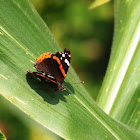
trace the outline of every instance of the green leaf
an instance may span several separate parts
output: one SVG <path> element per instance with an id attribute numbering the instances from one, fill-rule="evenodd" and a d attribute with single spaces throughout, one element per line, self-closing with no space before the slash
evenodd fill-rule
<path id="1" fill-rule="evenodd" d="M 103 110 L 107 113 L 114 117 L 115 119 L 120 120 L 120 121 L 137 130 L 140 130 L 140 109 L 139 111 L 140 105 L 140 70 L 140 16 L 140 2 L 139 0 L 131 1 L 118 1 L 116 0 L 114 5 L 115 9 L 115 29 L 114 38 L 111 56 L 109 65 L 100 94 L 99 98 L 98 99 L 98 103 Z"/>
<path id="2" fill-rule="evenodd" d="M 3 96 L 12 103 L 19 108 L 33 119 L 60 136 L 66 139 L 133 139 L 140 139 L 139 133 L 135 132 L 130 128 L 116 121 L 107 115 L 96 105 L 82 85 L 74 85 L 73 83 L 81 82 L 71 66 L 65 81 L 64 85 L 67 89 L 66 91 L 60 92 L 55 93 L 52 89 L 48 89 L 45 82 L 43 83 L 35 78 L 31 75 L 26 73 L 27 68 L 34 71 L 33 63 L 38 56 L 43 53 L 49 51 L 53 53 L 61 50 L 47 27 L 28 0 L 21 0 L 23 1 L 15 0 L 1 0 L 0 9 L 0 67 L 1 65 L 0 74 L 0 92 L 2 96 Z"/>
<path id="3" fill-rule="evenodd" d="M 6 139 L 3 133 L 0 131 L 0 140 L 6 140 Z"/>
<path id="4" fill-rule="evenodd" d="M 112 0 L 94 0 L 94 2 L 90 5 L 89 9 L 92 9 L 100 6 L 111 1 Z"/>

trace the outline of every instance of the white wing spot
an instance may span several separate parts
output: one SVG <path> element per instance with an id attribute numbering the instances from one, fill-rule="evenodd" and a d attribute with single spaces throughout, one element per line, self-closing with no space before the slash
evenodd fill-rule
<path id="1" fill-rule="evenodd" d="M 65 54 L 62 54 L 62 57 L 65 57 Z"/>
<path id="2" fill-rule="evenodd" d="M 47 75 L 48 77 L 53 79 L 55 78 L 51 75 Z"/>
<path id="3" fill-rule="evenodd" d="M 44 72 L 41 74 L 45 76 L 46 75 Z"/>
<path id="4" fill-rule="evenodd" d="M 70 65 L 70 64 L 68 60 L 66 59 L 64 61 L 69 67 Z"/>

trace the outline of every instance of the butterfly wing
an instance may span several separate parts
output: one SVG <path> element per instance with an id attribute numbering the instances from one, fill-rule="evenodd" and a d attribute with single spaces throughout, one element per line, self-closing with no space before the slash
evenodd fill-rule
<path id="1" fill-rule="evenodd" d="M 45 74 L 49 74 L 53 76 L 56 80 L 58 82 L 61 84 L 62 84 L 64 80 L 68 70 L 70 63 L 71 56 L 70 51 L 69 49 L 64 49 L 64 51 L 60 53 L 58 52 L 55 53 L 57 54 L 52 54 L 51 57 L 44 58 L 40 63 L 36 63 L 38 62 L 34 63 L 36 64 L 35 66 L 38 71 L 41 71 L 45 73 Z"/>

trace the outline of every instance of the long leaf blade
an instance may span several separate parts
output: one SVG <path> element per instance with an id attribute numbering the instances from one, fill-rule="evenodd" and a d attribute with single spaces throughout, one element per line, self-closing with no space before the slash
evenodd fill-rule
<path id="1" fill-rule="evenodd" d="M 140 49 L 140 0 L 135 0 L 137 1 L 128 1 L 130 2 L 122 1 L 115 1 L 115 28 L 114 39 L 111 58 L 107 73 L 98 100 L 98 104 L 99 104 L 101 108 L 103 108 L 105 112 L 109 114 L 118 120 L 138 130 L 140 129 L 139 107 L 139 101 L 140 97 L 139 90 L 140 81 L 139 83 L 140 76 L 139 72 L 140 66 L 140 55 L 139 57 Z"/>
<path id="2" fill-rule="evenodd" d="M 56 93 L 52 90 L 47 88 L 45 84 L 42 83 L 28 74 L 26 74 L 26 70 L 30 69 L 34 71 L 33 64 L 32 62 L 42 53 L 49 51 L 53 52 L 61 50 L 58 46 L 50 32 L 44 23 L 40 18 L 30 3 L 26 0 L 20 1 L 16 0 L 4 1 L 6 0 L 1 0 L 0 11 L 0 33 L 1 31 L 0 40 L 1 40 L 0 45 L 0 61 L 1 65 L 0 74 L 0 83 L 1 87 L 0 91 L 1 95 L 11 102 L 32 118 L 41 124 L 45 127 L 51 130 L 66 139 L 115 139 L 122 139 L 139 138 L 139 135 L 135 132 L 131 131 L 128 127 L 124 126 L 112 119 L 103 112 L 94 102 L 90 97 L 82 85 L 72 85 L 72 83 L 80 81 L 72 68 L 71 67 L 64 83 L 65 87 L 66 85 L 67 90 L 63 92 L 58 92 L 53 98 L 52 95 Z"/>

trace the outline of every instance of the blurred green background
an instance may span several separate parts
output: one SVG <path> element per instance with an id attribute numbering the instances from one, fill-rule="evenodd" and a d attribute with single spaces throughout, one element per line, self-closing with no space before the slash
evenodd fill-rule
<path id="1" fill-rule="evenodd" d="M 110 53 L 113 36 L 113 3 L 109 3 L 102 6 L 98 8 L 91 10 L 88 9 L 90 5 L 93 1 L 91 0 L 58 0 L 30 0 L 36 9 L 51 31 L 59 45 L 62 49 L 67 48 L 71 49 L 72 57 L 71 64 L 74 68 L 76 72 L 79 76 L 81 80 L 85 82 L 84 85 L 85 87 L 95 101 L 97 96 L 103 80 L 106 71 Z M 2 97 L 0 97 L 1 106 L 0 107 L 0 128 L 9 140 L 39 140 L 37 139 L 46 140 L 51 140 L 62 139 L 48 130 L 39 126 L 36 122 L 32 120 L 26 115 L 7 101 Z"/>

